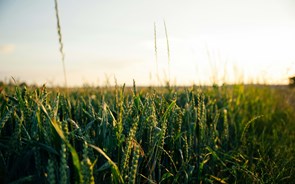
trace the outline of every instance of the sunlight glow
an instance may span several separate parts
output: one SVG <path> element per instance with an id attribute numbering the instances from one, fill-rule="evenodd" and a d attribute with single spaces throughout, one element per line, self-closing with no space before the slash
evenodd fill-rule
<path id="1" fill-rule="evenodd" d="M 266 0 L 241 2 L 226 0 L 222 2 L 212 0 L 204 2 L 196 1 L 190 1 L 186 3 L 175 1 L 163 1 L 135 2 L 127 0 L 119 3 L 111 0 L 107 2 L 92 1 L 87 4 L 77 1 L 60 1 L 59 7 L 67 73 L 69 86 L 94 85 L 103 85 L 108 79 L 113 85 L 115 80 L 120 84 L 132 85 L 133 78 L 140 85 L 164 85 L 169 78 L 169 66 L 170 68 L 170 83 L 177 85 L 238 83 L 237 82 L 251 83 L 288 84 L 288 77 L 295 75 L 295 10 L 295 4 L 290 0 L 274 1 L 270 2 Z M 56 34 L 56 21 L 52 2 L 42 3 L 31 0 L 26 3 L 22 1 L 15 3 L 2 3 L 0 9 L 0 76 L 0 80 L 8 81 L 11 77 L 31 83 L 59 85 L 63 84 L 63 76 L 58 49 L 58 38 Z M 154 46 L 154 22 L 157 29 L 157 46 L 159 77 L 157 77 Z M 167 47 L 163 19 L 167 25 L 171 60 L 170 67 L 168 63 Z"/>

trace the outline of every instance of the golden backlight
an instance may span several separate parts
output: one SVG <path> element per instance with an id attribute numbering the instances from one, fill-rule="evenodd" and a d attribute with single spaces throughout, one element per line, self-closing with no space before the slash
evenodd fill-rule
<path id="1" fill-rule="evenodd" d="M 112 1 L 103 2 L 99 1 L 92 1 L 86 2 L 65 0 L 59 1 L 59 16 L 64 49 L 66 70 L 69 86 L 96 85 L 114 84 L 115 80 L 120 84 L 132 85 L 133 78 L 138 85 L 163 85 L 168 79 L 171 84 L 182 85 L 203 84 L 201 85 L 243 83 L 288 84 L 288 77 L 295 75 L 295 4 L 292 0 L 272 1 L 263 0 L 237 1 L 230 0 L 220 1 L 150 1 L 142 2 L 126 1 L 122 2 Z M 0 80 L 8 82 L 12 78 L 32 84 L 64 85 L 63 71 L 59 51 L 59 46 L 54 5 L 54 1 L 42 2 L 32 1 L 0 2 Z M 169 42 L 170 65 L 168 64 L 167 41 L 166 32 Z M 158 48 L 155 52 L 155 40 Z M 167 29 L 165 33 L 164 19 Z"/>

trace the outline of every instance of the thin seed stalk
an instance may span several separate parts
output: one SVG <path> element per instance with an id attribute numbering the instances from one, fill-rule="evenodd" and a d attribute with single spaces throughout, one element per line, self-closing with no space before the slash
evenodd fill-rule
<path id="1" fill-rule="evenodd" d="M 157 45 L 157 36 L 156 25 L 154 21 L 154 45 L 155 55 L 156 67 L 156 71 L 157 73 L 156 74 L 158 82 L 160 81 L 159 75 L 158 64 L 158 60 Z"/>
<path id="2" fill-rule="evenodd" d="M 168 33 L 165 21 L 164 19 L 164 24 L 166 39 L 167 49 L 168 63 L 168 79 L 170 83 L 170 63 L 171 59 L 170 54 L 170 49 L 169 44 Z"/>
<path id="3" fill-rule="evenodd" d="M 65 64 L 65 55 L 63 49 L 62 35 L 61 31 L 60 20 L 58 8 L 58 4 L 57 0 L 55 0 L 55 10 L 57 22 L 57 30 L 59 38 L 60 49 L 59 49 L 61 56 L 61 57 L 63 68 L 65 86 L 67 89 L 67 78 Z"/>

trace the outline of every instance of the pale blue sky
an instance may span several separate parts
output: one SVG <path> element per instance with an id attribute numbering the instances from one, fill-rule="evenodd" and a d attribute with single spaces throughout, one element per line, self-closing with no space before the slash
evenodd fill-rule
<path id="1" fill-rule="evenodd" d="M 59 7 L 64 46 L 66 67 L 69 86 L 87 84 L 103 85 L 108 75 L 112 84 L 115 76 L 120 84 L 124 83 L 131 84 L 134 78 L 139 85 L 155 84 L 159 83 L 156 77 L 156 64 L 154 54 L 154 21 L 157 27 L 157 35 L 159 74 L 162 82 L 168 76 L 168 66 L 165 33 L 163 23 L 164 18 L 168 29 L 171 54 L 171 80 L 177 84 L 211 84 L 213 79 L 221 83 L 224 79 L 229 83 L 238 81 L 251 82 L 263 82 L 267 78 L 269 83 L 287 83 L 287 76 L 295 74 L 295 2 L 291 0 L 193 0 L 182 1 L 172 0 L 150 0 L 142 1 L 130 0 L 118 1 L 110 0 L 106 1 L 92 0 L 83 1 L 79 0 L 59 0 Z M 0 80 L 7 80 L 12 77 L 28 83 L 49 84 L 63 84 L 63 78 L 62 65 L 60 59 L 54 7 L 54 1 L 20 0 L 0 0 Z"/>

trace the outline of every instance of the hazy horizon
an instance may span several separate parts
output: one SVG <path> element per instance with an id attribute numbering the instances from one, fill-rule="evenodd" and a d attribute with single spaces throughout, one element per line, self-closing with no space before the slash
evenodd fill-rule
<path id="1" fill-rule="evenodd" d="M 253 83 L 288 84 L 288 77 L 295 75 L 295 2 L 291 0 L 272 1 L 262 0 L 236 1 L 232 0 L 188 1 L 183 2 L 173 1 L 134 1 L 130 0 L 122 1 L 116 1 L 112 0 L 105 2 L 91 0 L 86 3 L 78 0 L 59 1 L 59 10 L 64 47 L 68 86 L 97 85 L 104 85 L 108 77 L 110 84 L 114 84 L 115 78 L 119 84 L 132 85 L 133 78 L 138 86 L 154 84 L 159 84 L 157 77 L 157 68 L 154 49 L 154 22 L 157 30 L 157 43 L 158 65 L 161 84 L 169 78 L 165 31 L 163 21 L 164 19 L 167 25 L 171 58 L 170 65 L 170 80 L 172 84 L 181 85 L 221 83 L 225 82 L 230 84 L 236 82 Z M 63 85 L 64 81 L 62 65 L 59 50 L 56 20 L 53 0 L 43 2 L 34 0 L 20 1 L 2 0 L 0 4 L 0 81 L 7 81 L 13 77 L 17 80 L 29 83 Z"/>

